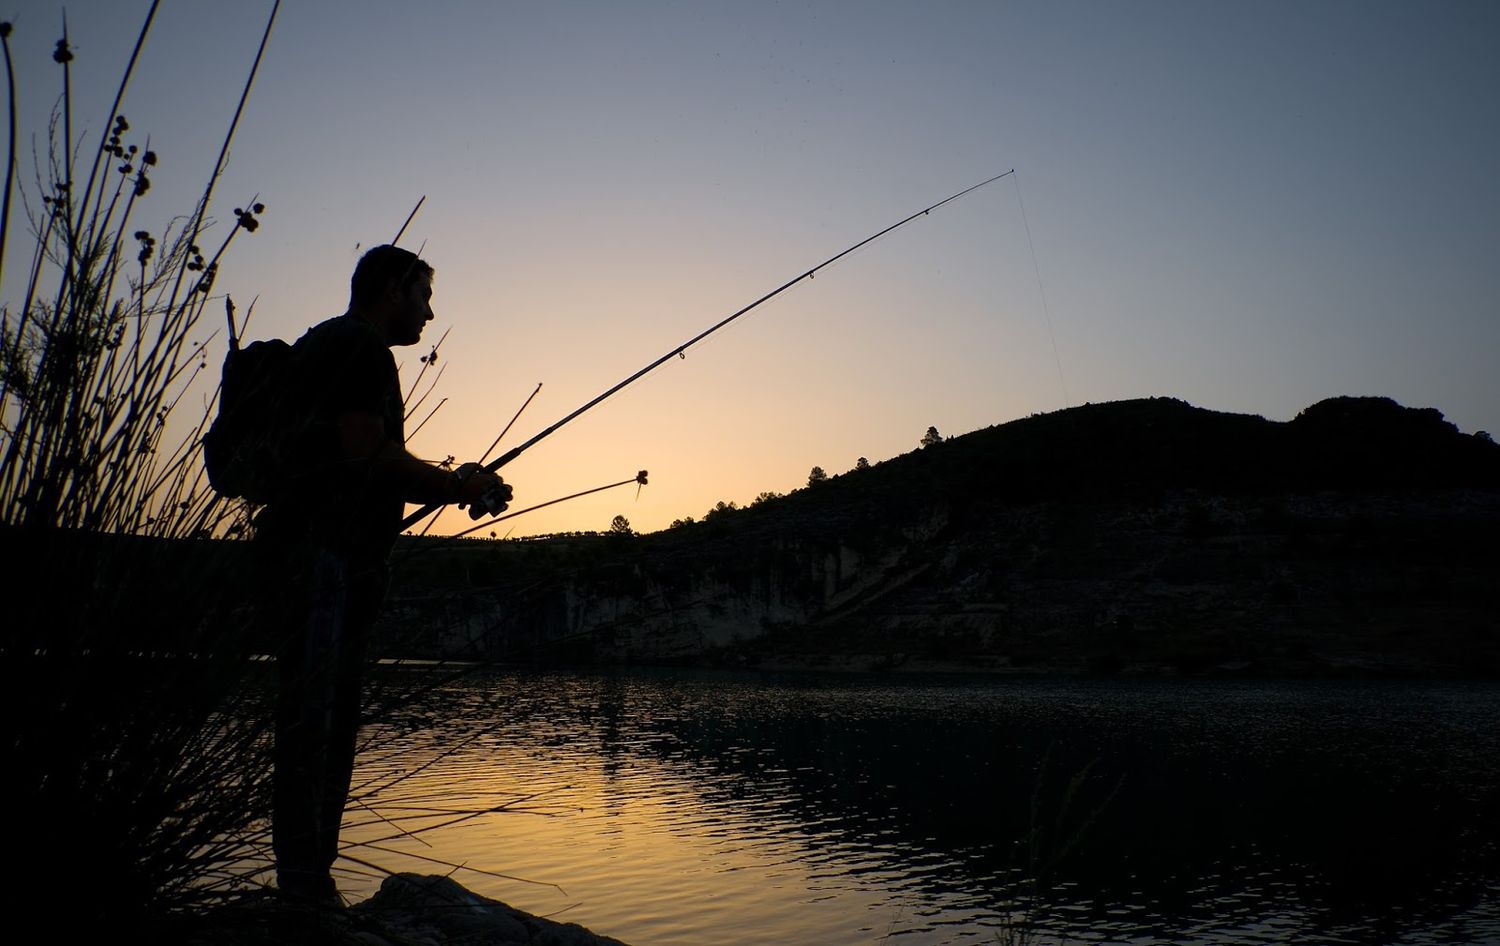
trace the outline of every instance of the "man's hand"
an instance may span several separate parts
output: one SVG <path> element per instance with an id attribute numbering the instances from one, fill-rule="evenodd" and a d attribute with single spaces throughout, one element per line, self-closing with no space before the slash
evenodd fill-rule
<path id="1" fill-rule="evenodd" d="M 456 500 L 460 505 L 476 505 L 470 516 L 476 518 L 481 509 L 494 516 L 505 510 L 512 497 L 512 489 L 497 474 L 484 470 L 478 463 L 466 463 L 459 467 L 454 474 L 458 484 Z"/>

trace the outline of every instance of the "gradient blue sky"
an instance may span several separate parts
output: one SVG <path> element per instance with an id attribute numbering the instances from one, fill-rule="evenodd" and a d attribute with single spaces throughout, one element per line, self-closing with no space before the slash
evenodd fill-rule
<path id="1" fill-rule="evenodd" d="M 547 440 L 505 470 L 521 506 L 650 470 L 654 481 L 637 499 L 625 489 L 514 520 L 515 534 L 606 527 L 617 512 L 645 532 L 714 504 L 802 486 L 813 464 L 835 473 L 912 450 L 928 424 L 949 435 L 1072 404 L 1154 395 L 1283 420 L 1325 396 L 1371 393 L 1441 410 L 1462 429 L 1500 431 L 1500 190 L 1494 171 L 1500 147 L 1500 5 L 1493 3 L 942 3 L 324 2 L 285 5 L 218 194 L 218 217 L 257 194 L 268 205 L 261 230 L 237 247 L 217 283 L 242 305 L 259 296 L 252 336 L 289 336 L 342 309 L 358 247 L 388 241 L 420 195 L 427 203 L 407 235 L 438 268 L 434 338 L 451 325 L 440 392 L 451 400 L 411 445 L 430 458 L 482 451 L 539 380 L 546 386 L 507 443 L 515 444 L 731 311 L 903 215 L 1012 166 L 1018 174 L 917 221 L 772 302 Z M 205 180 L 271 3 L 257 0 L 165 0 L 122 112 L 163 157 L 141 224 L 158 230 Z M 93 0 L 68 3 L 80 124 L 96 135 L 147 3 Z M 61 79 L 50 59 L 63 5 L 0 0 L 0 15 L 11 20 L 25 136 L 42 129 Z M 407 374 L 421 350 L 397 352 Z"/>

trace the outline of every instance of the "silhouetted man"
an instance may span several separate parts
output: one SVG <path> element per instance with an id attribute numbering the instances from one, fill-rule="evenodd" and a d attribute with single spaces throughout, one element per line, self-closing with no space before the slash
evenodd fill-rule
<path id="1" fill-rule="evenodd" d="M 411 252 L 387 244 L 366 252 L 353 272 L 349 311 L 310 328 L 294 346 L 288 382 L 297 408 L 297 431 L 290 439 L 297 472 L 257 519 L 257 543 L 266 580 L 267 615 L 279 647 L 273 823 L 278 886 L 285 894 L 318 902 L 338 902 L 332 871 L 353 765 L 367 637 L 384 595 L 387 581 L 386 559 L 400 527 L 404 503 L 474 503 L 493 493 L 493 510 L 509 500 L 511 490 L 497 476 L 471 463 L 452 471 L 414 457 L 404 448 L 404 404 L 391 347 L 416 344 L 431 318 L 432 268 Z"/>

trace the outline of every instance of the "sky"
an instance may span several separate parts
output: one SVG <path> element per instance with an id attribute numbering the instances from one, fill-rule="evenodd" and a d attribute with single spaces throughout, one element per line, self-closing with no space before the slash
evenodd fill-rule
<path id="1" fill-rule="evenodd" d="M 549 436 L 503 470 L 520 508 L 650 471 L 650 486 L 612 490 L 497 524 L 499 536 L 608 528 L 617 513 L 645 532 L 714 506 L 803 487 L 813 465 L 835 474 L 914 450 L 929 425 L 950 436 L 1066 406 L 1156 395 L 1280 421 L 1331 395 L 1380 395 L 1441 411 L 1464 432 L 1500 429 L 1500 187 L 1493 169 L 1500 146 L 1500 6 L 1490 2 L 531 2 L 323 0 L 281 8 L 211 212 L 223 231 L 234 207 L 262 200 L 261 229 L 236 241 L 215 285 L 242 309 L 256 299 L 249 337 L 289 337 L 345 308 L 349 274 L 362 248 L 390 241 L 419 198 L 426 199 L 402 241 L 436 266 L 434 321 L 422 347 L 396 350 L 406 384 L 442 332 L 440 409 L 408 445 L 424 458 L 477 458 L 540 382 L 544 387 L 499 449 L 518 444 L 735 310 L 904 216 L 1004 170 L 1017 172 L 906 226 L 791 289 Z M 137 224 L 159 231 L 205 184 L 271 7 L 269 0 L 163 0 L 121 111 L 162 159 Z M 76 0 L 67 4 L 78 133 L 96 141 L 148 2 Z M 50 59 L 65 5 L 48 0 L 0 0 L 0 17 L 12 22 L 22 154 L 44 134 L 62 72 Z M 453 511 L 433 531 L 470 525 Z"/>

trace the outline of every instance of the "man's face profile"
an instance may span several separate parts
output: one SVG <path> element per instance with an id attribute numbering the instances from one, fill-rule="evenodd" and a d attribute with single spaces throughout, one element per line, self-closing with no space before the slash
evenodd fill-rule
<path id="1" fill-rule="evenodd" d="M 393 310 L 390 322 L 391 344 L 402 346 L 415 344 L 420 340 L 425 324 L 434 317 L 430 304 L 432 289 L 430 277 L 422 276 L 409 281 L 404 292 L 393 290 Z"/>

